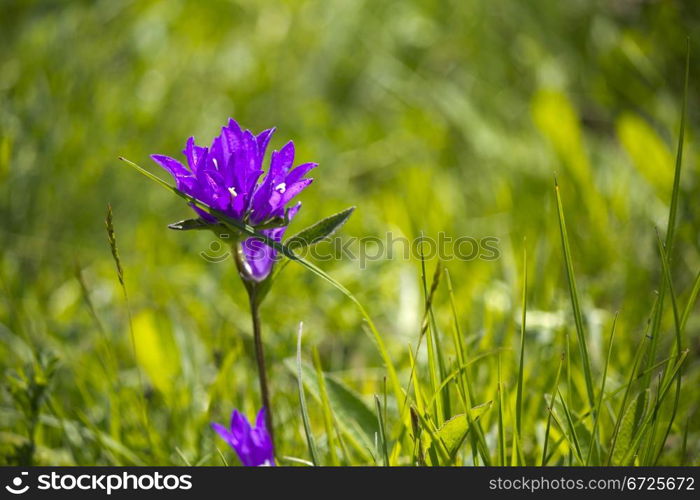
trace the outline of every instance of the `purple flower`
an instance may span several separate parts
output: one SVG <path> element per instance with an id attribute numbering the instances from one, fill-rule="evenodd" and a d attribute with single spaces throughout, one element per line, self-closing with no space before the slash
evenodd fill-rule
<path id="1" fill-rule="evenodd" d="M 248 130 L 242 130 L 235 120 L 229 119 L 228 125 L 222 128 L 220 135 L 214 138 L 209 148 L 196 145 L 193 136 L 188 139 L 183 153 L 187 161 L 187 167 L 174 158 L 162 155 L 151 155 L 152 159 L 172 175 L 179 190 L 230 217 L 260 228 L 262 233 L 276 241 L 280 241 L 286 229 L 286 225 L 300 209 L 300 203 L 288 208 L 287 204 L 314 180 L 303 177 L 318 164 L 304 163 L 293 168 L 295 150 L 293 142 L 289 142 L 278 151 L 273 151 L 267 175 L 259 182 L 263 169 L 265 153 L 274 129 L 268 129 L 256 135 Z M 249 277 L 256 281 L 262 281 L 269 275 L 276 257 L 276 251 L 259 240 L 250 237 L 242 243 Z M 219 223 L 215 217 L 191 203 L 191 205 L 201 219 L 212 224 Z"/>
<path id="2" fill-rule="evenodd" d="M 274 466 L 274 452 L 271 437 L 266 427 L 266 410 L 264 406 L 258 413 L 254 429 L 248 421 L 238 410 L 234 410 L 231 418 L 230 429 L 218 423 L 212 423 L 213 429 L 234 449 L 244 466 Z"/>

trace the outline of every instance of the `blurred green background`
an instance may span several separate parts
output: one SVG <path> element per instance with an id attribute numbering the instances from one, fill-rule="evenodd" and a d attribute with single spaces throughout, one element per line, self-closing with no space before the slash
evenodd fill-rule
<path id="1" fill-rule="evenodd" d="M 461 328 L 475 352 L 504 347 L 504 360 L 517 360 L 523 249 L 527 246 L 530 270 L 526 378 L 526 413 L 534 431 L 547 416 L 542 393 L 550 388 L 566 331 L 574 335 L 553 191 L 555 173 L 561 186 L 595 374 L 599 376 L 613 313 L 621 312 L 608 376 L 611 388 L 623 383 L 662 279 L 654 227 L 665 233 L 680 118 L 687 35 L 692 37 L 687 134 L 677 238 L 671 262 L 675 289 L 684 305 L 700 265 L 698 149 L 694 141 L 700 114 L 697 97 L 700 81 L 700 3 L 689 1 L 362 1 L 1 1 L 0 6 L 0 365 L 4 378 L 0 402 L 0 462 L 19 463 L 32 443 L 35 464 L 220 464 L 216 446 L 233 462 L 233 455 L 209 430 L 209 421 L 226 421 L 234 406 L 251 415 L 260 407 L 246 297 L 230 260 L 215 265 L 198 256 L 212 243 L 211 235 L 169 231 L 166 224 L 192 215 L 184 203 L 116 160 L 121 155 L 157 171 L 148 157 L 152 152 L 178 156 L 190 134 L 206 145 L 230 116 L 255 132 L 276 125 L 272 148 L 294 139 L 298 161 L 320 162 L 289 234 L 350 205 L 358 206 L 343 236 L 439 234 L 499 237 L 500 260 L 445 263 L 454 283 Z M 355 308 L 345 297 L 298 266 L 289 265 L 263 307 L 263 325 L 280 437 L 279 454 L 307 458 L 294 378 L 282 361 L 295 353 L 296 327 L 303 320 L 305 353 L 318 346 L 323 367 L 366 397 L 380 391 L 385 370 Z M 416 344 L 423 310 L 419 261 L 398 259 L 370 262 L 365 269 L 349 260 L 318 263 L 359 297 L 374 318 L 405 383 L 410 369 L 407 346 Z M 700 313 L 694 308 L 685 334 L 690 351 L 679 414 L 662 463 L 680 463 L 679 438 L 689 422 L 685 460 L 697 463 L 700 455 L 698 405 Z M 103 226 L 108 202 L 111 206 L 130 303 L 123 298 Z M 36 359 L 56 358 L 55 370 L 33 423 L 30 396 L 42 372 Z M 439 328 L 450 329 L 449 301 L 442 285 L 434 303 Z M 494 362 L 479 367 L 483 402 L 493 398 Z M 671 309 L 664 318 L 662 346 L 672 344 Z M 142 394 L 146 401 L 150 432 L 144 432 L 139 408 Z M 504 381 L 513 388 L 515 363 L 504 363 Z M 128 330 L 131 311 L 137 352 L 135 359 Z M 321 416 L 313 400 L 309 411 L 320 426 Z"/>

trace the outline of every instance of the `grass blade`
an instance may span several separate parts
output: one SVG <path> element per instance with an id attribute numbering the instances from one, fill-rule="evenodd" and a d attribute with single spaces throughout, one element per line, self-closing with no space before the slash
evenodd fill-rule
<path id="1" fill-rule="evenodd" d="M 555 377 L 555 381 L 551 393 L 550 403 L 548 407 L 548 414 L 543 445 L 543 451 L 542 455 L 541 466 L 545 466 L 548 459 L 547 453 L 549 437 L 553 415 L 553 408 L 556 396 L 559 390 L 559 383 L 564 361 L 564 355 L 561 355 L 560 361 L 558 369 Z"/>
<path id="2" fill-rule="evenodd" d="M 516 427 L 518 436 L 520 436 L 522 431 L 522 398 L 523 390 L 524 368 L 525 346 L 526 319 L 527 301 L 527 285 L 528 281 L 527 268 L 527 251 L 525 247 L 523 254 L 523 284 L 521 305 L 522 309 L 521 325 L 520 360 L 519 364 L 517 388 L 516 399 Z"/>
<path id="3" fill-rule="evenodd" d="M 586 389 L 589 403 L 591 407 L 595 406 L 595 398 L 589 356 L 586 341 L 580 304 L 578 294 L 574 272 L 563 207 L 558 183 L 555 178 L 555 189 L 561 239 L 565 261 L 570 295 L 574 317 L 580 353 L 586 385 Z"/>
<path id="4" fill-rule="evenodd" d="M 501 377 L 501 361 L 499 355 L 498 360 L 498 446 L 499 466 L 506 466 L 506 442 L 504 418 L 505 404 L 504 388 Z"/>
<path id="5" fill-rule="evenodd" d="M 683 99 L 681 113 L 681 119 L 675 163 L 673 187 L 666 234 L 665 244 L 668 254 L 672 254 L 679 197 L 681 169 L 682 165 L 683 152 L 685 129 L 687 110 L 688 88 L 690 64 L 690 39 L 688 38 L 687 43 Z"/>
<path id="6" fill-rule="evenodd" d="M 690 315 L 695 304 L 699 293 L 700 293 L 700 272 L 698 272 L 694 281 L 688 301 L 681 317 L 681 323 L 680 327 L 681 331 L 685 331 L 685 328 Z"/>
<path id="7" fill-rule="evenodd" d="M 383 463 L 385 467 L 389 466 L 389 459 L 388 450 L 385 431 L 384 418 L 382 412 L 382 407 L 379 396 L 375 394 L 375 402 L 377 414 L 377 419 L 379 435 L 379 439 L 380 449 L 382 453 Z"/>
<path id="8" fill-rule="evenodd" d="M 602 378 L 597 407 L 593 409 L 594 415 L 594 420 L 593 429 L 591 433 L 591 442 L 585 463 L 589 467 L 595 445 L 600 443 L 598 432 L 599 424 L 603 409 L 603 401 L 605 390 L 607 375 L 615 333 L 618 314 L 616 314 L 613 320 L 607 351 L 605 363 Z"/>
<path id="9" fill-rule="evenodd" d="M 467 417 L 469 426 L 474 428 L 475 432 L 472 434 L 473 440 L 472 445 L 478 452 L 484 465 L 490 465 L 490 460 L 487 446 L 483 430 L 480 421 L 472 419 L 471 414 L 469 410 L 473 404 L 475 393 L 472 384 L 472 379 L 469 366 L 473 360 L 467 362 L 468 354 L 461 330 L 455 302 L 451 278 L 448 269 L 445 267 L 445 273 L 453 320 L 453 342 L 455 346 L 459 366 L 457 370 L 462 370 L 461 376 L 458 378 L 464 401 L 464 410 Z M 444 384 L 451 377 L 446 377 L 442 384 Z"/>
<path id="10" fill-rule="evenodd" d="M 317 381 L 319 389 L 320 400 L 323 411 L 325 431 L 326 430 L 329 463 L 333 466 L 340 465 L 335 447 L 336 447 L 335 436 L 336 432 L 333 423 L 333 416 L 332 409 L 330 404 L 320 359 L 318 349 L 314 346 L 313 353 L 313 359 L 317 377 Z"/>
<path id="11" fill-rule="evenodd" d="M 565 401 L 563 395 L 559 391 L 559 396 L 565 415 L 571 438 L 569 439 L 574 446 L 574 450 L 578 459 L 580 463 L 583 463 L 582 453 L 579 440 L 578 439 L 573 418 L 569 408 Z"/>
<path id="12" fill-rule="evenodd" d="M 628 380 L 618 414 L 612 435 L 610 448 L 608 454 L 607 465 L 610 466 L 612 461 L 621 425 L 627 406 L 627 402 L 633 384 L 635 380 L 635 375 L 639 363 L 646 349 L 647 336 L 644 336 L 635 354 L 632 368 Z"/>
<path id="13" fill-rule="evenodd" d="M 309 451 L 311 456 L 311 460 L 314 466 L 318 466 L 319 464 L 318 454 L 310 426 L 302 376 L 301 345 L 303 327 L 303 323 L 300 322 L 298 331 L 297 350 L 297 374 L 299 398 L 301 409 L 301 413 Z"/>

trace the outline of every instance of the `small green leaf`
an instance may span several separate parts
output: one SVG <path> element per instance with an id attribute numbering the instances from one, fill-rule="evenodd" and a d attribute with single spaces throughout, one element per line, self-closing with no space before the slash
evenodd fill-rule
<path id="1" fill-rule="evenodd" d="M 316 244 L 335 233 L 339 228 L 343 226 L 353 212 L 356 207 L 349 207 L 349 208 L 321 220 L 301 231 L 285 241 L 285 245 L 297 250 Z"/>

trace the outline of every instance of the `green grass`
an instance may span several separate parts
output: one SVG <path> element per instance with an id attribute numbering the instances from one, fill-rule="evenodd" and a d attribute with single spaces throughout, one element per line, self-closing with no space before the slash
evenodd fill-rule
<path id="1" fill-rule="evenodd" d="M 700 224 L 697 134 L 700 40 L 685 37 L 700 30 L 700 9 L 691 2 L 649 2 L 611 9 L 595 2 L 453 2 L 314 0 L 276 3 L 174 0 L 135 2 L 7 2 L 0 17 L 0 334 L 0 464 L 121 465 L 236 465 L 236 454 L 210 430 L 210 422 L 226 422 L 235 407 L 252 417 L 261 406 L 247 297 L 231 258 L 217 264 L 201 258 L 216 239 L 210 231 L 172 231 L 167 224 L 193 217 L 185 202 L 117 160 L 120 155 L 165 180 L 147 154 L 178 154 L 190 134 L 204 143 L 230 115 L 253 130 L 277 126 L 272 148 L 294 139 L 298 162 L 319 161 L 314 184 L 301 196 L 304 206 L 288 231 L 290 236 L 335 213 L 311 232 L 348 220 L 336 234 L 342 238 L 374 236 L 498 238 L 499 258 L 464 261 L 419 254 L 404 259 L 398 242 L 392 260 L 306 259 L 283 264 L 260 309 L 274 411 L 278 462 L 287 465 L 700 465 L 700 309 Z"/>

